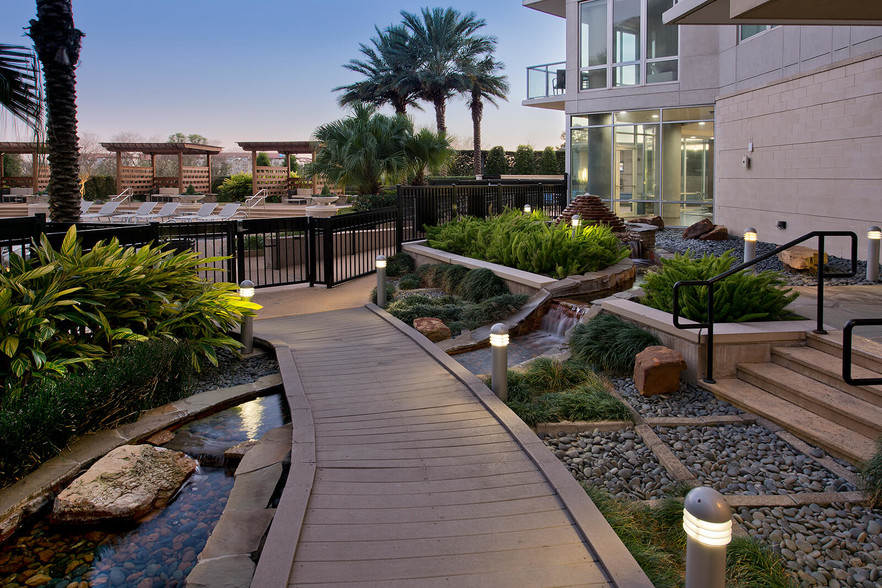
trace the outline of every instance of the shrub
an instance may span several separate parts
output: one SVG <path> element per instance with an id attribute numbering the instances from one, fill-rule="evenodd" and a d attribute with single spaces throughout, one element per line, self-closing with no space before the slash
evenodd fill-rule
<path id="1" fill-rule="evenodd" d="M 487 175 L 500 175 L 509 173 L 509 167 L 504 148 L 500 146 L 494 146 L 489 152 L 484 163 L 484 173 Z"/>
<path id="2" fill-rule="evenodd" d="M 767 271 L 755 274 L 748 270 L 743 270 L 717 282 L 714 292 L 714 317 L 716 322 L 735 322 L 785 320 L 794 316 L 784 308 L 799 296 L 789 288 L 781 288 L 785 281 L 779 272 Z M 730 250 L 718 257 L 707 255 L 698 260 L 678 254 L 672 259 L 662 259 L 662 268 L 649 272 L 645 276 L 643 304 L 669 313 L 673 313 L 673 287 L 676 282 L 690 280 L 708 280 L 730 269 L 734 261 Z M 695 287 L 681 287 L 680 292 L 680 316 L 699 322 L 707 322 L 707 286 Z"/>
<path id="3" fill-rule="evenodd" d="M 265 240 L 264 235 L 260 234 L 253 234 L 251 235 L 245 235 L 243 239 L 244 249 L 251 251 L 260 251 L 264 250 L 265 246 Z"/>
<path id="4" fill-rule="evenodd" d="M 585 323 L 581 323 L 574 328 L 570 340 L 570 347 L 574 356 L 583 360 L 612 375 L 630 375 L 634 371 L 635 356 L 649 346 L 661 344 L 656 336 L 636 325 L 623 320 L 615 315 L 603 313 Z"/>
<path id="5" fill-rule="evenodd" d="M 247 173 L 243 173 L 233 175 L 223 181 L 220 187 L 217 188 L 218 198 L 219 202 L 241 202 L 253 195 L 252 175 Z"/>
<path id="6" fill-rule="evenodd" d="M 135 419 L 142 411 L 165 404 L 187 395 L 193 389 L 194 373 L 187 347 L 171 340 L 156 340 L 131 343 L 117 350 L 116 354 L 62 380 L 44 380 L 30 385 L 20 397 L 5 396 L 0 401 L 0 455 L 0 486 L 5 486 L 53 456 L 75 438 L 89 432 L 112 427 Z"/>
<path id="7" fill-rule="evenodd" d="M 196 195 L 197 193 L 195 188 L 192 184 L 188 184 L 188 185 L 184 193 L 186 195 Z"/>
<path id="8" fill-rule="evenodd" d="M 385 192 L 381 194 L 369 194 L 359 195 L 354 204 L 354 208 L 356 212 L 366 212 L 372 210 L 395 206 L 397 206 L 397 192 Z"/>
<path id="9" fill-rule="evenodd" d="M 535 153 L 531 145 L 519 145 L 516 150 L 514 160 L 511 171 L 512 174 L 527 175 L 531 175 L 536 173 L 536 160 Z"/>
<path id="10" fill-rule="evenodd" d="M 873 456 L 864 463 L 861 468 L 861 476 L 864 482 L 864 488 L 868 500 L 873 507 L 877 507 L 882 506 L 882 437 L 876 441 L 876 448 Z"/>
<path id="11" fill-rule="evenodd" d="M 256 165 L 259 166 L 268 167 L 272 165 L 269 155 L 265 152 L 258 152 L 256 159 Z"/>
<path id="12" fill-rule="evenodd" d="M 527 296 L 508 294 L 491 298 L 477 304 L 465 302 L 459 297 L 447 295 L 436 298 L 415 294 L 398 299 L 389 304 L 386 310 L 395 317 L 410 325 L 415 319 L 421 317 L 433 317 L 443 321 L 455 334 L 464 329 L 473 329 L 483 325 L 503 319 L 519 309 L 527 301 Z"/>
<path id="13" fill-rule="evenodd" d="M 86 200 L 104 200 L 109 196 L 117 193 L 116 186 L 116 180 L 114 176 L 91 176 L 84 184 L 84 189 L 83 198 Z"/>
<path id="14" fill-rule="evenodd" d="M 547 146 L 542 153 L 539 165 L 538 173 L 544 175 L 558 175 L 558 160 L 554 148 L 550 146 Z"/>
<path id="15" fill-rule="evenodd" d="M 395 287 L 389 284 L 386 284 L 386 300 L 389 301 L 394 298 L 395 291 Z M 370 301 L 375 304 L 377 303 L 377 287 L 373 287 L 370 297 Z"/>
<path id="16" fill-rule="evenodd" d="M 422 287 L 422 281 L 420 275 L 412 272 L 401 277 L 398 283 L 399 289 L 404 290 L 409 290 L 418 289 Z"/>
<path id="17" fill-rule="evenodd" d="M 427 227 L 428 245 L 437 249 L 557 278 L 603 269 L 617 263 L 630 254 L 607 226 L 597 225 L 587 227 L 573 235 L 572 229 L 564 225 L 549 225 L 543 213 L 537 211 L 529 216 L 513 210 L 487 220 L 468 217 L 458 219 L 440 226 Z"/>
<path id="18" fill-rule="evenodd" d="M 476 269 L 470 270 L 461 278 L 457 291 L 457 294 L 472 302 L 479 302 L 485 299 L 509 293 L 509 289 L 504 280 L 485 267 Z"/>
<path id="19" fill-rule="evenodd" d="M 399 276 L 408 273 L 413 272 L 416 266 L 414 258 L 407 253 L 401 252 L 402 253 L 397 253 L 387 258 L 386 275 L 392 277 Z"/>

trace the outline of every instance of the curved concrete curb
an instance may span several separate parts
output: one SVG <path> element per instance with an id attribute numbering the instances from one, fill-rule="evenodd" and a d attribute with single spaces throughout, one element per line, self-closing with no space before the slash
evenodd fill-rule
<path id="1" fill-rule="evenodd" d="M 252 383 L 197 394 L 146 412 L 134 423 L 84 436 L 33 472 L 14 484 L 0 491 L 0 542 L 13 534 L 23 520 L 44 506 L 51 497 L 76 477 L 82 470 L 113 449 L 122 445 L 139 443 L 151 435 L 163 429 L 239 403 L 258 396 L 265 390 L 280 385 L 282 380 L 278 374 L 263 377 Z"/>
<path id="2" fill-rule="evenodd" d="M 512 436 L 556 490 L 559 498 L 573 520 L 574 526 L 582 536 L 585 544 L 596 554 L 598 561 L 616 586 L 624 588 L 653 588 L 648 578 L 583 489 L 566 468 L 546 447 L 544 443 L 479 379 L 450 357 L 425 337 L 373 304 L 367 304 L 367 308 L 414 341 L 467 387 Z"/>

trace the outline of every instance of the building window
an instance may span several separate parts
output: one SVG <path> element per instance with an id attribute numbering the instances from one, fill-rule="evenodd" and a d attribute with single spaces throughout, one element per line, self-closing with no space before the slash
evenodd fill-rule
<path id="1" fill-rule="evenodd" d="M 739 42 L 742 42 L 754 36 L 776 27 L 779 25 L 739 25 Z"/>
<path id="2" fill-rule="evenodd" d="M 702 218 L 711 218 L 713 211 L 713 106 L 628 111 L 575 115 L 570 118 L 570 164 L 571 192 L 573 196 L 590 193 L 601 197 L 615 214 L 625 219 L 657 214 L 663 217 L 665 223 L 672 226 L 686 226 Z"/>
<path id="3" fill-rule="evenodd" d="M 678 81 L 678 27 L 662 24 L 662 13 L 673 5 L 673 0 L 589 0 L 580 4 L 580 89 L 584 90 Z"/>

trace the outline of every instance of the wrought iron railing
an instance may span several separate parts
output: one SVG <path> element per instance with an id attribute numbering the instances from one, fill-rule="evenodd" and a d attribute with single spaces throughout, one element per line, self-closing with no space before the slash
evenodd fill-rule
<path id="1" fill-rule="evenodd" d="M 749 261 L 741 264 L 708 280 L 693 280 L 677 282 L 673 288 L 673 325 L 679 329 L 707 329 L 706 344 L 707 342 L 705 382 L 715 383 L 713 378 L 714 336 L 714 289 L 717 283 L 725 278 L 750 267 L 783 251 L 813 238 L 818 238 L 817 311 L 817 324 L 816 333 L 826 333 L 823 327 L 824 298 L 823 292 L 824 278 L 848 277 L 855 276 L 857 269 L 857 234 L 849 231 L 813 231 Z M 707 291 L 707 322 L 684 324 L 679 323 L 679 290 L 685 287 L 705 287 Z M 825 271 L 825 241 L 827 237 L 849 237 L 851 241 L 851 271 L 843 273 L 829 273 Z"/>
<path id="2" fill-rule="evenodd" d="M 869 318 L 865 319 L 852 319 L 847 322 L 843 330 L 842 345 L 842 376 L 844 381 L 848 384 L 856 386 L 867 385 L 877 385 L 882 384 L 882 377 L 868 378 L 853 378 L 852 373 L 853 339 L 853 332 L 855 327 L 864 326 L 882 326 L 882 318 Z"/>

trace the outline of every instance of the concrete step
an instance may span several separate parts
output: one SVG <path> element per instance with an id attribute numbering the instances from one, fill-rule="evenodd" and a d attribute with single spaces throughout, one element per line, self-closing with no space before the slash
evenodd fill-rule
<path id="1" fill-rule="evenodd" d="M 810 377 L 834 388 L 877 406 L 882 406 L 882 385 L 855 386 L 845 383 L 842 379 L 842 362 L 840 358 L 812 347 L 776 347 L 771 350 L 771 357 L 773 362 L 794 371 Z M 858 365 L 852 365 L 852 378 L 882 378 L 882 373 L 870 370 Z"/>
<path id="2" fill-rule="evenodd" d="M 875 439 L 882 433 L 882 407 L 860 399 L 802 374 L 773 363 L 746 363 L 738 365 L 737 377 L 752 385 L 841 426 L 846 427 L 868 438 Z"/>
<path id="3" fill-rule="evenodd" d="M 882 374 L 882 345 L 859 336 L 853 337 L 852 364 Z M 811 332 L 806 333 L 807 346 L 830 354 L 842 360 L 842 331 L 832 331 L 826 334 L 821 335 Z"/>
<path id="4" fill-rule="evenodd" d="M 724 378 L 711 385 L 699 380 L 699 385 L 713 393 L 717 397 L 727 401 L 743 409 L 763 417 L 781 426 L 807 442 L 822 448 L 832 455 L 845 459 L 854 464 L 858 464 L 871 457 L 874 451 L 874 440 L 849 428 L 827 420 L 810 411 L 737 378 Z"/>

